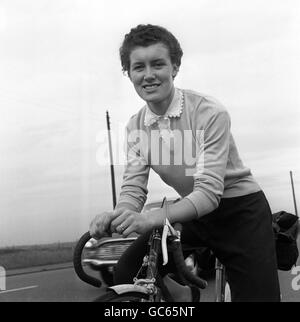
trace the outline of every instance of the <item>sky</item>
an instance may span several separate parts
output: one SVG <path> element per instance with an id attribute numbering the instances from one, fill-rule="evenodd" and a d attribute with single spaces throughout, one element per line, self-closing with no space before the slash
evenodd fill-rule
<path id="1" fill-rule="evenodd" d="M 114 154 L 118 154 L 123 136 L 122 130 L 128 119 L 145 104 L 136 94 L 128 78 L 122 73 L 118 53 L 124 35 L 139 23 L 159 24 L 170 30 L 178 39 L 184 51 L 181 67 L 174 86 L 193 90 L 213 96 L 225 105 L 231 115 L 232 132 L 244 163 L 249 167 L 266 194 L 273 212 L 283 210 L 294 212 L 289 170 L 292 171 L 298 203 L 300 194 L 300 107 L 300 2 L 296 0 L 202 0 L 172 1 L 154 0 L 150 2 L 114 0 L 107 1 L 87 0 L 0 0 L 0 247 L 16 245 L 50 243 L 76 240 L 86 231 L 92 218 L 102 211 L 112 209 L 111 185 L 106 128 L 106 109 L 110 113 Z M 149 184 L 149 201 L 176 195 L 171 188 L 162 183 L 157 175 L 152 172 Z M 122 166 L 115 167 L 117 194 L 122 180 Z"/>

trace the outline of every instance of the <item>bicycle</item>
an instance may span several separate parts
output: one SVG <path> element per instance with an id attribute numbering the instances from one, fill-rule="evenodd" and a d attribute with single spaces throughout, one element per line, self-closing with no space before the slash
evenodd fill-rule
<path id="1" fill-rule="evenodd" d="M 166 213 L 166 219 L 163 228 L 154 228 L 149 239 L 149 250 L 144 258 L 141 268 L 134 279 L 132 284 L 127 284 L 108 286 L 106 293 L 98 297 L 95 302 L 120 302 L 124 301 L 141 302 L 157 302 L 161 301 L 170 302 L 174 301 L 172 296 L 164 284 L 158 272 L 158 263 L 160 255 L 162 255 L 163 261 L 163 265 L 166 265 L 168 261 L 168 250 L 172 251 L 178 277 L 180 283 L 187 285 L 195 285 L 203 290 L 207 285 L 206 281 L 192 273 L 186 265 L 184 260 L 180 236 L 182 225 L 177 223 L 172 227 L 168 220 L 168 204 L 164 198 L 162 205 Z M 101 281 L 93 277 L 87 275 L 82 268 L 81 261 L 81 257 L 82 247 L 90 237 L 87 232 L 78 243 L 74 253 L 74 267 L 77 274 L 82 280 L 94 286 L 101 287 Z M 223 302 L 228 300 L 228 286 L 226 287 L 225 267 L 216 259 L 215 269 L 216 273 L 215 284 L 216 302 Z M 184 247 L 185 250 L 194 251 L 198 248 L 192 247 Z M 136 238 L 132 238 L 130 242 Z"/>

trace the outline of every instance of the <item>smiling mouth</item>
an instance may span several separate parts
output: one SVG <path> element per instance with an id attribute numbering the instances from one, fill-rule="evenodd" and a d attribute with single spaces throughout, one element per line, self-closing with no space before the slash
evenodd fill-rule
<path id="1" fill-rule="evenodd" d="M 160 86 L 160 84 L 149 84 L 141 86 L 144 88 L 142 89 L 149 90 L 155 89 Z"/>

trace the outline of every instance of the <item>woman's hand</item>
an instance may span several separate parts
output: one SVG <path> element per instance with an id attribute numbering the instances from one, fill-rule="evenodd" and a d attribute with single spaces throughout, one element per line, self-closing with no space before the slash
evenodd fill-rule
<path id="1" fill-rule="evenodd" d="M 90 224 L 89 230 L 91 237 L 96 238 L 94 239 L 99 239 L 106 236 L 110 236 L 111 235 L 110 228 L 111 221 L 113 220 L 113 212 L 103 212 L 95 217 Z"/>
<path id="2" fill-rule="evenodd" d="M 116 217 L 111 223 L 110 227 L 111 231 L 121 234 L 125 237 L 129 235 L 134 232 L 141 234 L 145 233 L 151 230 L 155 226 L 150 216 L 147 215 L 147 213 L 141 213 L 123 208 L 120 208 L 114 211 L 114 217 Z"/>

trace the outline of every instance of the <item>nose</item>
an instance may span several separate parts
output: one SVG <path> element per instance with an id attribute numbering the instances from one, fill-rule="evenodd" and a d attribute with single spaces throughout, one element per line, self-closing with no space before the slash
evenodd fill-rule
<path id="1" fill-rule="evenodd" d="M 145 70 L 144 79 L 146 81 L 150 81 L 154 79 L 155 79 L 155 75 L 152 68 L 151 67 L 147 67 Z"/>

